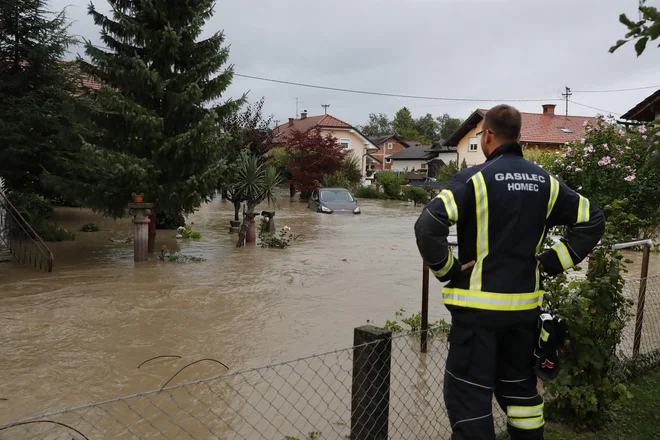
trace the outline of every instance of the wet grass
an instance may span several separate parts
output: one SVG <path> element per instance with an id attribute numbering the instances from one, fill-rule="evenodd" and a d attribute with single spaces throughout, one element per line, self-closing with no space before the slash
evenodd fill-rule
<path id="1" fill-rule="evenodd" d="M 660 414 L 657 409 L 660 398 L 660 370 L 638 378 L 629 388 L 634 397 L 631 401 L 622 404 L 613 411 L 613 420 L 598 433 L 576 433 L 560 425 L 547 423 L 545 431 L 545 440 L 594 440 L 598 439 L 607 440 L 643 440 L 660 439 Z"/>

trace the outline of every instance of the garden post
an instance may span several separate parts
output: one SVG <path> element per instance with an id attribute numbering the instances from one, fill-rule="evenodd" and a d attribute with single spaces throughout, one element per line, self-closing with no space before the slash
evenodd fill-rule
<path id="1" fill-rule="evenodd" d="M 355 328 L 354 335 L 351 416 L 351 440 L 388 440 L 388 432 L 390 397 L 391 349 L 391 331 L 368 325 Z"/>
<path id="2" fill-rule="evenodd" d="M 650 253 L 650 245 L 646 244 L 643 248 L 643 255 L 639 293 L 638 298 L 633 349 L 633 356 L 638 356 L 641 343 L 641 338 L 643 329 L 644 313 L 646 292 L 648 276 L 648 272 Z"/>
<path id="3" fill-rule="evenodd" d="M 425 264 L 423 264 L 422 291 L 422 299 L 421 334 L 421 353 L 427 353 L 428 324 L 428 314 L 429 292 L 429 267 Z"/>
<path id="4" fill-rule="evenodd" d="M 152 203 L 130 203 L 128 206 L 130 215 L 133 215 L 134 231 L 134 261 L 139 262 L 148 261 L 149 239 L 149 227 L 150 221 L 149 217 L 152 213 L 156 205 Z"/>

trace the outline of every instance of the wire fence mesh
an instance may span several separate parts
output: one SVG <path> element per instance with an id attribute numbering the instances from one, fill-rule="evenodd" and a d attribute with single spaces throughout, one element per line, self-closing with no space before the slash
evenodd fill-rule
<path id="1" fill-rule="evenodd" d="M 627 280 L 624 289 L 625 296 L 632 301 L 631 314 L 631 319 L 623 333 L 621 343 L 617 350 L 621 356 L 630 360 L 636 369 L 649 369 L 660 365 L 660 276 L 641 279 Z M 640 298 L 644 302 L 640 309 Z"/>
<path id="2" fill-rule="evenodd" d="M 444 365 L 448 352 L 446 334 L 440 329 L 433 329 L 426 353 L 420 353 L 420 332 L 410 332 L 340 350 L 268 366 L 180 384 L 166 388 L 0 425 L 0 439 L 42 439 L 46 440 L 73 439 L 269 439 L 285 440 L 322 439 L 355 439 L 378 438 L 370 429 L 377 423 L 385 424 L 388 439 L 450 439 L 451 431 L 443 400 Z M 644 357 L 647 366 L 656 365 L 660 348 L 660 276 L 641 280 L 626 281 L 625 292 L 635 303 L 635 312 L 641 286 L 646 283 L 643 325 L 638 333 L 639 355 Z M 624 356 L 632 358 L 635 344 L 635 318 L 625 331 L 619 350 Z M 498 433 L 506 429 L 506 418 L 494 401 L 494 422 Z M 370 420 L 358 423 L 356 407 Z"/>

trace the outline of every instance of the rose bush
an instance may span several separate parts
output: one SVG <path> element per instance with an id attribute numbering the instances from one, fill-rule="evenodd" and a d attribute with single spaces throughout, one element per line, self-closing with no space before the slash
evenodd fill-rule
<path id="1" fill-rule="evenodd" d="M 609 117 L 598 115 L 594 124 L 585 120 L 585 136 L 579 140 L 567 143 L 565 147 L 553 153 L 548 152 L 540 153 L 530 152 L 525 155 L 558 176 L 567 185 L 580 193 L 601 208 L 611 204 L 615 200 L 629 199 L 627 212 L 634 215 L 641 220 L 642 230 L 624 231 L 638 238 L 656 235 L 660 224 L 660 171 L 657 167 L 647 166 L 653 149 L 649 148 L 647 128 L 645 125 L 631 127 L 627 129 L 617 124 Z"/>

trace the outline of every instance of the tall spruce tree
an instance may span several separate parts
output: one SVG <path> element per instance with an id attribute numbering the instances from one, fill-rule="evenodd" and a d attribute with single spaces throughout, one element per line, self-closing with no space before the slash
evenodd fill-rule
<path id="1" fill-rule="evenodd" d="M 17 191 L 52 196 L 41 182 L 44 169 L 57 175 L 66 158 L 76 154 L 80 145 L 79 136 L 85 129 L 84 119 L 75 118 L 80 113 L 77 106 L 82 100 L 76 99 L 80 86 L 80 78 L 75 64 L 61 61 L 70 46 L 78 41 L 68 34 L 68 22 L 64 11 L 55 13 L 49 11 L 47 2 L 40 0 L 0 0 L 0 176 L 5 178 L 7 187 Z"/>
<path id="2" fill-rule="evenodd" d="M 143 193 L 145 202 L 156 202 L 159 215 L 173 220 L 167 227 L 179 227 L 183 214 L 191 213 L 213 196 L 224 167 L 224 154 L 227 141 L 218 129 L 220 121 L 237 111 L 243 100 L 229 101 L 213 107 L 208 105 L 219 98 L 232 82 L 233 66 L 222 69 L 228 60 L 229 50 L 224 45 L 224 33 L 218 32 L 203 41 L 199 39 L 204 23 L 212 16 L 214 3 L 210 0 L 154 0 L 150 1 L 108 0 L 113 12 L 111 18 L 99 13 L 91 3 L 88 12 L 101 28 L 101 38 L 107 49 L 98 47 L 87 41 L 85 47 L 89 61 L 78 58 L 83 72 L 100 81 L 101 87 L 92 91 L 100 108 L 94 118 L 100 130 L 98 136 L 86 140 L 82 162 L 78 169 L 76 190 L 88 205 L 108 216 L 121 217 L 133 193 Z"/>

